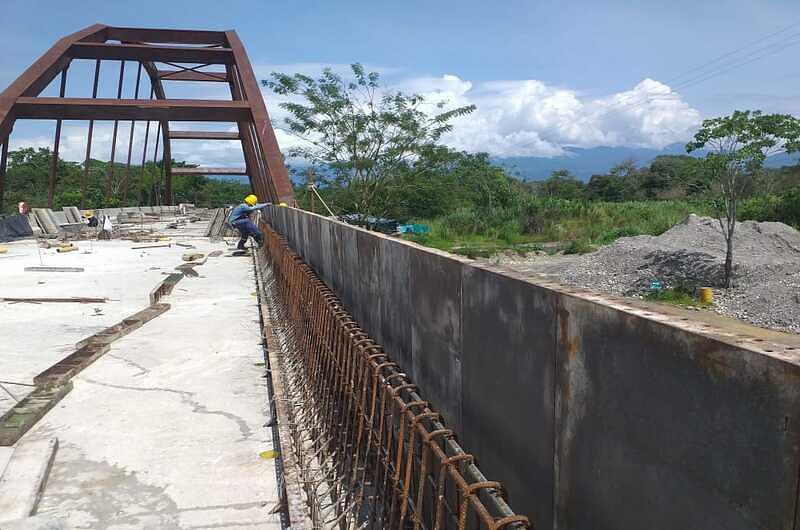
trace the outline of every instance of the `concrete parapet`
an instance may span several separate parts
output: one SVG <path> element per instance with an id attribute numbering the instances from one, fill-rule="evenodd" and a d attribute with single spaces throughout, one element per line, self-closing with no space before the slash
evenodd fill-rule
<path id="1" fill-rule="evenodd" d="M 265 216 L 339 297 L 365 330 L 379 341 L 462 436 L 463 445 L 476 456 L 485 473 L 505 483 L 514 511 L 532 516 L 537 528 L 566 530 L 668 530 L 699 527 L 705 530 L 794 529 L 800 462 L 800 337 L 765 331 L 728 319 L 657 309 L 623 299 L 568 288 L 537 278 L 494 268 L 295 209 L 269 207 Z"/>

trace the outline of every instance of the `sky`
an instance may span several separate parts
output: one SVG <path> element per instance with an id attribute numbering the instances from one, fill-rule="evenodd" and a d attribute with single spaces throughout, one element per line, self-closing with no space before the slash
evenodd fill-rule
<path id="1" fill-rule="evenodd" d="M 795 64 L 800 45 L 800 16 L 795 1 L 712 0 L 570 1 L 420 1 L 225 1 L 99 1 L 3 0 L 0 24 L 0 86 L 6 86 L 59 38 L 94 23 L 122 26 L 236 30 L 243 41 L 258 77 L 266 78 L 272 71 L 318 73 L 325 65 L 346 73 L 348 63 L 359 62 L 382 74 L 382 82 L 389 88 L 415 92 L 450 105 L 476 104 L 477 112 L 459 120 L 444 142 L 458 149 L 488 152 L 495 156 L 559 156 L 566 147 L 625 146 L 658 148 L 689 139 L 703 119 L 746 108 L 800 114 L 800 70 Z M 196 163 L 223 166 L 241 164 L 240 148 L 233 142 L 194 142 L 174 142 L 173 157 Z M 52 145 L 52 123 L 24 122 L 15 127 L 11 147 Z M 66 122 L 61 150 L 66 159 L 83 160 L 87 122 Z M 264 89 L 264 96 L 284 151 L 298 142 L 282 129 L 281 99 Z M 189 87 L 187 83 L 168 83 L 168 97 L 223 97 L 218 87 Z M 107 160 L 111 142 L 111 123 L 98 123 L 92 156 Z M 69 90 L 87 89 L 92 65 L 76 65 L 70 70 Z M 118 136 L 118 149 L 126 150 L 130 124 L 122 123 Z M 115 97 L 111 81 L 101 85 L 100 97 Z M 136 152 L 143 144 L 144 126 L 134 129 Z M 132 86 L 135 67 L 126 69 L 126 86 Z M 107 79 L 113 79 L 118 66 L 107 64 Z"/>

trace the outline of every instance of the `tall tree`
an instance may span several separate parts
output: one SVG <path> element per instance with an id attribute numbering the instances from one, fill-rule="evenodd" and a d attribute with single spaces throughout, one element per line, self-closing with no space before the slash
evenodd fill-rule
<path id="1" fill-rule="evenodd" d="M 767 157 L 780 152 L 795 152 L 800 150 L 800 120 L 788 114 L 765 114 L 757 111 L 736 111 L 728 116 L 705 120 L 692 141 L 686 147 L 688 153 L 701 149 L 706 149 L 705 170 L 719 189 L 718 206 L 718 219 L 726 243 L 725 286 L 731 287 L 734 247 L 734 237 L 739 203 L 752 177 L 762 166 Z"/>
<path id="2" fill-rule="evenodd" d="M 263 85 L 280 95 L 294 97 L 280 106 L 290 114 L 284 120 L 289 132 L 302 140 L 302 145 L 290 150 L 290 155 L 328 166 L 332 170 L 337 182 L 348 190 L 353 198 L 353 208 L 360 213 L 376 213 L 376 200 L 384 193 L 392 178 L 410 165 L 422 170 L 415 162 L 422 159 L 423 154 L 436 147 L 442 135 L 452 130 L 451 120 L 476 110 L 473 105 L 446 110 L 443 102 L 431 105 L 420 95 L 403 93 L 399 91 L 380 91 L 379 73 L 367 72 L 361 64 L 352 64 L 352 78 L 347 80 L 330 69 L 325 69 L 317 79 L 300 73 L 292 74 L 273 72 L 270 80 L 262 80 Z"/>

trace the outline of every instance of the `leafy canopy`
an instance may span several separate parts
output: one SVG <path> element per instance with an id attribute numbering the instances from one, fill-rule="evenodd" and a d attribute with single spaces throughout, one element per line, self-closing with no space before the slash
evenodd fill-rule
<path id="1" fill-rule="evenodd" d="M 422 95 L 390 91 L 380 92 L 379 73 L 366 71 L 362 65 L 354 63 L 351 67 L 352 79 L 346 80 L 328 67 L 317 79 L 301 73 L 289 74 L 273 72 L 271 79 L 262 81 L 263 85 L 289 100 L 279 105 L 290 114 L 284 120 L 289 133 L 302 140 L 302 145 L 289 150 L 289 155 L 327 166 L 333 173 L 337 182 L 355 192 L 357 196 L 355 207 L 366 213 L 374 209 L 374 203 L 396 175 L 424 158 L 425 154 L 436 148 L 442 136 L 452 130 L 451 120 L 476 110 L 472 105 L 445 110 L 445 102 L 429 104 Z"/>

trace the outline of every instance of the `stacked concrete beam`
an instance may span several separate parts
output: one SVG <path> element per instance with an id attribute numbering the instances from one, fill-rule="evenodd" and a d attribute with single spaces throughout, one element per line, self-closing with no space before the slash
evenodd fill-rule
<path id="1" fill-rule="evenodd" d="M 482 470 L 505 483 L 515 510 L 533 517 L 539 529 L 654 530 L 682 528 L 741 530 L 756 528 L 794 528 L 800 449 L 800 339 L 724 321 L 716 327 L 693 318 L 657 314 L 620 300 L 572 290 L 506 271 L 478 266 L 473 262 L 290 208 L 271 207 L 266 213 L 271 223 L 339 296 L 356 319 L 392 355 L 461 436 L 465 448 L 476 455 Z"/>

